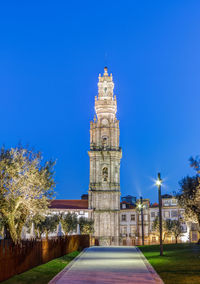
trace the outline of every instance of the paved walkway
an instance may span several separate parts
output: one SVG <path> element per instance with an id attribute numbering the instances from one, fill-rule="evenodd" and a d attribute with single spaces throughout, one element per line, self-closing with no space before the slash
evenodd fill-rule
<path id="1" fill-rule="evenodd" d="M 53 279 L 48 284 L 94 284 L 112 284 L 116 283 L 125 284 L 133 283 L 137 284 L 141 283 L 144 284 L 163 283 L 152 267 L 147 261 L 141 252 L 135 247 L 90 247 L 83 252 L 62 271 Z"/>

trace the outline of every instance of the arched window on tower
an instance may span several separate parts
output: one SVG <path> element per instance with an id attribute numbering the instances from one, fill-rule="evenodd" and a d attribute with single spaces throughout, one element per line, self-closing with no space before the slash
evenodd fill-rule
<path id="1" fill-rule="evenodd" d="M 108 181 L 108 168 L 106 167 L 105 166 L 102 170 L 102 175 L 103 181 Z"/>

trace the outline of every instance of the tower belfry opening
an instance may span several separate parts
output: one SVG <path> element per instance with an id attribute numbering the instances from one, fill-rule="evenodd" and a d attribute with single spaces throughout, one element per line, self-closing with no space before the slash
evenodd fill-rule
<path id="1" fill-rule="evenodd" d="M 119 145 L 119 122 L 116 117 L 117 107 L 116 97 L 113 92 L 114 86 L 112 75 L 111 73 L 109 76 L 107 67 L 105 67 L 103 75 L 99 74 L 98 90 L 98 94 L 95 98 L 95 108 L 96 116 L 94 120 L 90 122 L 90 149 L 89 153 L 90 161 L 90 173 L 89 196 L 89 208 L 93 210 L 95 237 L 98 238 L 100 245 L 119 245 L 119 222 L 120 200 L 120 162 L 122 155 L 121 149 Z"/>

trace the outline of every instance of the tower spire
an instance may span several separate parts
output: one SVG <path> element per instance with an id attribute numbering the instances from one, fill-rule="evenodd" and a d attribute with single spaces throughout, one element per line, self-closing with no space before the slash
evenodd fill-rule
<path id="1" fill-rule="evenodd" d="M 117 108 L 117 104 L 115 99 L 114 96 L 114 85 L 113 81 L 112 74 L 109 75 L 107 71 L 107 67 L 104 67 L 104 72 L 102 77 L 100 73 L 99 77 L 98 88 L 98 97 L 95 101 L 95 109 L 97 116 L 99 120 L 103 117 L 105 117 L 112 121 L 114 121 L 116 117 Z"/>

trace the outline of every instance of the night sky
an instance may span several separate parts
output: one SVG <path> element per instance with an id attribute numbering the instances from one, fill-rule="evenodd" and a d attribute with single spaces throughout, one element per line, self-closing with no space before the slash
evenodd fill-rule
<path id="1" fill-rule="evenodd" d="M 57 160 L 55 179 L 57 183 L 57 198 L 79 199 L 80 195 L 87 192 L 89 183 L 89 124 L 94 115 L 94 98 L 97 93 L 98 74 L 103 72 L 104 66 L 108 66 L 108 72 L 113 74 L 118 105 L 117 117 L 120 121 L 120 138 L 123 154 L 121 164 L 121 189 L 122 195 L 128 194 L 150 198 L 153 203 L 157 200 L 157 190 L 152 182 L 159 170 L 164 180 L 163 193 L 171 193 L 179 188 L 178 181 L 188 174 L 194 174 L 188 163 L 189 157 L 200 154 L 200 129 L 199 125 L 200 93 L 200 1 L 169 0 L 165 1 L 59 1 L 7 1 L 0 3 L 0 96 L 1 100 L 0 121 L 0 143 L 8 147 L 15 146 L 20 142 L 24 145 L 29 145 L 42 152 L 45 159 L 53 158 Z"/>

